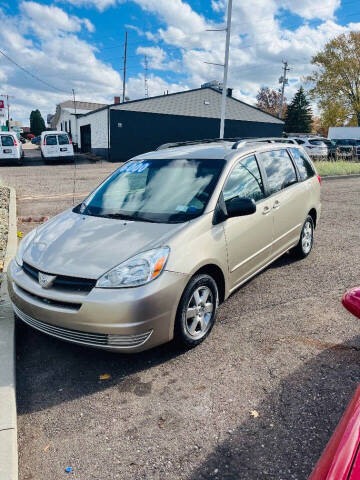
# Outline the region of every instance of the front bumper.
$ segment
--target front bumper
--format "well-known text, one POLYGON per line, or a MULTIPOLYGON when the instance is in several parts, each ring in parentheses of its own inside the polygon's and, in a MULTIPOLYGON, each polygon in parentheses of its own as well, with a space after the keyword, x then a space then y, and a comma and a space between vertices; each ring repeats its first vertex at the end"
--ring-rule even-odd
POLYGON ((178 304, 188 280, 188 275, 165 271, 155 281, 140 287, 116 289, 106 289, 94 288, 89 292, 75 292, 56 288, 44 289, 19 267, 13 259, 8 270, 8 287, 15 314, 30 326, 47 334, 70 342, 112 351, 139 352, 170 341, 173 337, 174 323, 178 304))

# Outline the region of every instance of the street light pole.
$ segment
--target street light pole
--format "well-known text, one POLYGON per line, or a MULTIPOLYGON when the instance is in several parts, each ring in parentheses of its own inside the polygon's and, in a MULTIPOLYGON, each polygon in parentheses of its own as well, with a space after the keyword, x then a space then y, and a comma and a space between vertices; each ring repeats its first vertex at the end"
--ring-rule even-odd
POLYGON ((230 36, 231 25, 232 5, 232 0, 228 0, 227 11, 227 20, 226 33, 225 52, 224 73, 223 77, 222 96, 221 106, 220 129, 220 138, 224 138, 225 121, 226 113, 226 108, 227 86, 228 68, 229 58, 230 36))

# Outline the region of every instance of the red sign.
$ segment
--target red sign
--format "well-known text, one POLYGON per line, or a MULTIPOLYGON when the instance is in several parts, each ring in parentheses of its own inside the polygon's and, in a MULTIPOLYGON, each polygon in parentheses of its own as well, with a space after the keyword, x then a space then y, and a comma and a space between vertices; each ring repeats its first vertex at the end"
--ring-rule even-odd
POLYGON ((0 100, 0 109, 4 109, 5 108, 4 105, 4 100, 0 100))

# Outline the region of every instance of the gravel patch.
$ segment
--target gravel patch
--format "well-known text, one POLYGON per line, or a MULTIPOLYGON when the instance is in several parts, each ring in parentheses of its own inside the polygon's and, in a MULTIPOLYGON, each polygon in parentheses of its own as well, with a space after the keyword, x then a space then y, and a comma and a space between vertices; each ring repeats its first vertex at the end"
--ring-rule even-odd
POLYGON ((7 243, 8 229, 8 215, 9 201, 10 191, 8 188, 0 186, 0 285, 1 283, 3 268, 3 263, 5 255, 7 243))

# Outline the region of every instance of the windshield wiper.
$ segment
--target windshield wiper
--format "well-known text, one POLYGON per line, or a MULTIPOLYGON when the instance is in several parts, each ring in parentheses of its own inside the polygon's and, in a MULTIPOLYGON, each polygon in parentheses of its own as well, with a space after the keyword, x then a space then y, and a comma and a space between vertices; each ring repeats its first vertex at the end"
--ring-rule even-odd
POLYGON ((118 219, 136 221, 140 221, 154 223, 159 223, 153 220, 141 217, 134 215, 129 215, 118 213, 114 213, 116 214, 105 214, 101 216, 105 218, 118 219))

